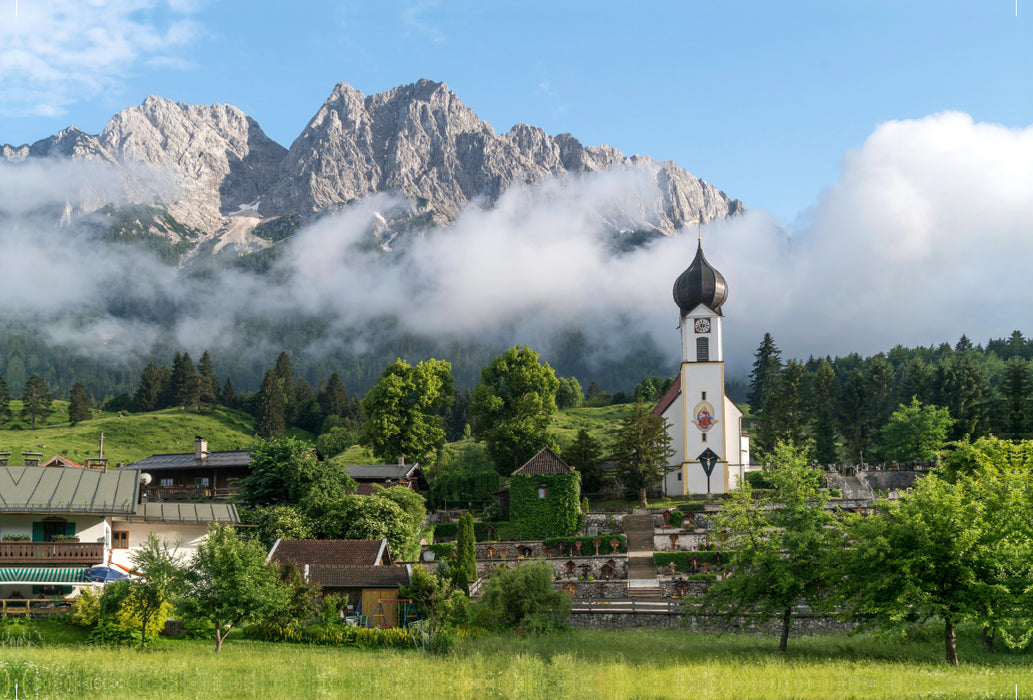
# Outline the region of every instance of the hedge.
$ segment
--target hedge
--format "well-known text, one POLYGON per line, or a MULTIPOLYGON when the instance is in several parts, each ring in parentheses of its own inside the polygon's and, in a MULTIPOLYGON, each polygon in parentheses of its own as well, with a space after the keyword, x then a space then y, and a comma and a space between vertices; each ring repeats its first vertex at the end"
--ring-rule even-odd
POLYGON ((683 513, 694 512, 704 512, 706 503, 700 502, 693 502, 678 505, 677 510, 683 513))
POLYGON ((671 562, 675 562, 675 571, 679 573, 692 573, 691 561, 695 557, 699 564, 707 563, 713 565, 717 565, 719 561, 722 567, 730 560, 730 553, 723 551, 701 550, 699 551, 673 552, 656 552, 653 556, 655 564, 659 567, 667 568, 671 562))
POLYGON ((451 560, 453 552, 456 550, 456 542, 446 542, 444 543, 432 544, 425 547, 425 549, 434 552, 435 556, 435 561, 447 560, 451 560))
POLYGON ((279 625, 272 622, 247 626, 243 630, 244 637, 250 639, 333 646, 353 646, 363 648, 403 648, 415 646, 414 635, 420 632, 396 628, 383 629, 345 626, 323 626, 303 627, 296 625, 279 625))
MULTIPOLYGON (((497 541, 513 541, 522 539, 519 530, 515 524, 507 521, 483 522, 474 522, 474 534, 476 542, 497 541)), ((457 537, 458 523, 441 523, 434 526, 434 540, 439 543, 453 541, 457 537)))
MULTIPOLYGON (((576 546, 576 541, 581 541, 582 545, 582 556, 593 556, 595 553, 595 547, 593 543, 595 537, 591 536, 579 536, 577 537, 554 537, 543 540, 544 547, 550 547, 554 549, 562 542, 570 551, 576 546)), ((621 543, 618 547, 618 553, 626 552, 626 539, 624 535, 608 534, 602 534, 597 537, 601 540, 599 551, 601 555, 614 553, 609 544, 611 539, 616 538, 621 543)))

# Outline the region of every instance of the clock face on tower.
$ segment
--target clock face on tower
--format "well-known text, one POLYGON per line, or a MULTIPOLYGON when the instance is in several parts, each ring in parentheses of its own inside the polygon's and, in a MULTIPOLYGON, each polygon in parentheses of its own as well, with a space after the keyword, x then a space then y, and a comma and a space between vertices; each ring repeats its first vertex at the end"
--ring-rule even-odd
POLYGON ((694 322, 694 331, 697 333, 710 333, 711 329, 711 322, 709 318, 696 318, 694 322))

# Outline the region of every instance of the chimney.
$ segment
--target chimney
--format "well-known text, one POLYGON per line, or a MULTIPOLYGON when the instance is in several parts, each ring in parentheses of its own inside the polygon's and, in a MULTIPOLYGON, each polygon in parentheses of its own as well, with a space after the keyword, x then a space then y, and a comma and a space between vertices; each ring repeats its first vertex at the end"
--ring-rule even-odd
POLYGON ((404 466, 405 464, 404 457, 404 453, 399 455, 398 461, 398 465, 400 466, 404 466))
POLYGON ((203 460, 207 458, 208 454, 208 444, 206 439, 201 436, 195 436, 195 458, 199 460, 203 460))

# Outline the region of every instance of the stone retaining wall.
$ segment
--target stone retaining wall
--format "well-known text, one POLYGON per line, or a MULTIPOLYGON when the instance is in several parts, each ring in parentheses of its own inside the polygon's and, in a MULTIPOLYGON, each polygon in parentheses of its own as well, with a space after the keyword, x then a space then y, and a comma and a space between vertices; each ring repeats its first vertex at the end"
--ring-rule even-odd
POLYGON ((621 599, 627 597, 627 580, 601 581, 591 581, 559 580, 554 582, 554 588, 569 593, 573 593, 572 598, 577 599, 597 600, 610 599, 621 599))
MULTIPOLYGON (((571 612, 570 623, 575 628, 602 629, 624 629, 640 627, 657 628, 677 628, 697 632, 735 632, 777 637, 782 629, 779 621, 758 622, 741 620, 735 624, 730 624, 720 615, 694 615, 688 616, 678 613, 610 613, 604 612, 571 612)), ((856 625, 824 616, 798 614, 793 619, 792 634, 808 634, 841 633, 853 631, 856 625)))
MULTIPOLYGON (((573 579, 590 576, 596 579, 605 580, 627 579, 627 555, 622 553, 617 555, 608 555, 573 557, 557 557, 542 559, 552 566, 555 578, 562 579, 573 579), (568 563, 574 563, 573 573, 568 567, 568 563), (611 571, 604 571, 605 567, 610 567, 611 571)), ((477 570, 479 577, 502 565, 512 568, 528 560, 481 559, 477 559, 477 570)))
POLYGON ((663 534, 654 534, 653 547, 654 551, 662 552, 671 551, 693 551, 703 549, 708 540, 708 534, 704 531, 690 531, 669 529, 663 534), (676 546, 672 549, 670 535, 676 535, 676 546))

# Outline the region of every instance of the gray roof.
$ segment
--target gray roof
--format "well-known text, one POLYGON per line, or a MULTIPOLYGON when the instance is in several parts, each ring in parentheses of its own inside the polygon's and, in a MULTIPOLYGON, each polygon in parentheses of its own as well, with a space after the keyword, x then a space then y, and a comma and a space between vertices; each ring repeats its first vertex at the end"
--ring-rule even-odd
POLYGON ((97 470, 45 467, 3 466, 0 470, 0 513, 120 514, 133 512, 138 502, 139 478, 137 471, 97 470))
POLYGON ((167 503, 149 502, 138 505, 134 514, 119 519, 126 521, 142 521, 176 523, 187 523, 208 524, 212 523, 239 524, 240 520, 235 505, 218 503, 167 503))
POLYGON ((345 468, 353 479, 379 480, 390 479, 395 480, 403 478, 410 478, 414 470, 419 470, 419 464, 402 465, 394 464, 388 464, 384 465, 346 465, 345 468))
POLYGON ((193 452, 187 453, 153 455, 142 460, 120 467, 120 469, 138 469, 142 471, 151 471, 171 469, 196 468, 212 468, 245 467, 250 465, 252 454, 250 450, 234 450, 232 451, 222 451, 208 452, 205 458, 199 460, 193 452))

